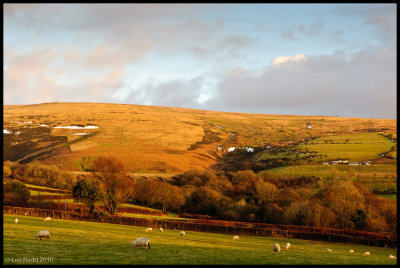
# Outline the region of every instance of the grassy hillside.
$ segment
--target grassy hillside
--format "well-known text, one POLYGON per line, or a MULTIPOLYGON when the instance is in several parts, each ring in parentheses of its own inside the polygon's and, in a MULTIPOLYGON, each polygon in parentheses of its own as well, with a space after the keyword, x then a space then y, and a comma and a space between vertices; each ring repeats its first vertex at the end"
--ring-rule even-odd
POLYGON ((18 225, 14 223, 15 215, 3 215, 3 264, 70 264, 74 265, 95 264, 135 264, 144 265, 215 264, 263 265, 272 264, 355 264, 359 265, 380 264, 395 265, 397 261, 388 259, 389 254, 396 255, 396 250, 391 248, 293 239, 266 237, 240 236, 239 240, 232 240, 232 235, 219 234, 188 231, 185 237, 180 237, 179 230, 166 230, 162 233, 153 227, 153 232, 147 234, 144 227, 56 219, 45 223, 42 218, 17 215, 19 219, 18 225), (132 249, 131 244, 137 237, 149 237, 151 244, 151 249, 138 248, 132 249), (35 234, 41 230, 50 230, 50 241, 34 240, 35 234), (275 253, 272 249, 274 243, 279 243, 282 249, 280 254, 275 253), (284 246, 289 241, 292 245, 289 250, 285 250, 284 246), (366 251, 372 254, 368 257, 362 255, 366 251), (354 250, 355 254, 349 254, 350 249, 354 250), (333 249, 328 253, 327 248, 333 249))
MULTIPOLYGON (((315 150, 333 157, 338 157, 323 140, 335 140, 337 135, 350 135, 349 141, 355 145, 354 150, 360 150, 363 144, 355 144, 353 137, 378 139, 378 143, 373 150, 373 156, 390 146, 381 142, 378 133, 396 137, 396 120, 315 116, 273 115, 219 112, 189 109, 134 105, 89 103, 48 103, 32 105, 4 105, 3 142, 4 146, 3 155, 4 160, 27 162, 37 159, 48 164, 55 164, 64 170, 81 171, 86 159, 104 154, 115 154, 125 165, 130 173, 179 173, 194 168, 205 169, 216 163, 217 157, 227 152, 230 147, 244 147, 283 146, 314 138, 314 144, 303 145, 309 150, 315 150), (313 129, 307 128, 308 123, 313 129)), ((359 160, 358 156, 349 154, 349 156, 359 160)), ((337 151, 341 151, 340 146, 336 146, 337 151)), ((397 155, 392 149, 391 155, 397 155)), ((368 148, 374 147, 367 143, 368 148)))

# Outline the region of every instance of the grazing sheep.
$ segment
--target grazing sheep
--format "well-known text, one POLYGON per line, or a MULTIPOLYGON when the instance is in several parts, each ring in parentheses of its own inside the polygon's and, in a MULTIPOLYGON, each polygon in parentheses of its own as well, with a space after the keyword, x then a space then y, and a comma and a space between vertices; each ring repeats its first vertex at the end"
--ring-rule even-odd
POLYGON ((350 249, 349 253, 352 254, 354 254, 354 250, 352 249, 350 249))
POLYGON ((51 219, 51 217, 46 217, 44 220, 44 222, 50 221, 51 219))
POLYGON ((233 240, 236 240, 240 238, 238 237, 240 236, 236 235, 234 237, 233 235, 233 240))
POLYGON ((47 238, 47 241, 50 237, 50 232, 46 230, 41 230, 43 231, 39 231, 35 236, 35 241, 38 237, 41 241, 42 238, 47 238))
POLYGON ((160 232, 163 232, 163 228, 159 227, 161 228, 159 228, 160 232))
POLYGON ((332 252, 332 249, 328 248, 327 249, 328 252, 332 252))
POLYGON ((291 244, 289 243, 287 243, 285 249, 288 250, 290 248, 291 244))
POLYGON ((370 252, 364 252, 364 254, 362 255, 366 256, 370 256, 370 252))
POLYGON ((18 223, 18 218, 15 218, 15 223, 18 223))
POLYGON ((181 231, 180 234, 181 236, 185 236, 185 231, 181 231))
POLYGON ((388 257, 390 259, 396 259, 396 256, 394 256, 390 254, 388 257))
POLYGON ((150 250, 150 242, 149 238, 145 237, 143 237, 136 239, 132 244, 132 248, 139 247, 145 247, 147 246, 150 250))
POLYGON ((152 228, 150 228, 152 227, 148 228, 144 231, 148 232, 152 232, 152 228))
POLYGON ((273 246, 273 250, 278 253, 280 252, 280 248, 279 244, 274 244, 273 246))

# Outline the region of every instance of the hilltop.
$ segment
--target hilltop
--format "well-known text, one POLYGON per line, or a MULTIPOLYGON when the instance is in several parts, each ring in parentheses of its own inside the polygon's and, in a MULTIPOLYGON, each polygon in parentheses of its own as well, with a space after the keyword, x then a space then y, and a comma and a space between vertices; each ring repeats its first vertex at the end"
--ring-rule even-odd
POLYGON ((321 116, 275 115, 223 112, 178 108, 138 105, 95 103, 46 103, 30 105, 3 105, 3 160, 19 161, 23 164, 37 159, 46 164, 54 164, 62 169, 72 171, 83 171, 86 163, 91 158, 105 154, 115 155, 127 168, 129 172, 174 174, 184 172, 192 168, 207 169, 215 165, 224 156, 238 149, 246 150, 251 161, 268 158, 262 148, 281 148, 323 137, 355 134, 366 133, 382 134, 390 138, 397 138, 396 120, 388 119, 352 118, 321 116))

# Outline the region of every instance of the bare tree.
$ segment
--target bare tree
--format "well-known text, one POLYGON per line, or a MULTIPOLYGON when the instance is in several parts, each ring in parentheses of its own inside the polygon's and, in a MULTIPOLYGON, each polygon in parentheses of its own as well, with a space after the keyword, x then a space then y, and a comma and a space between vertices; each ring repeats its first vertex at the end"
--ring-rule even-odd
POLYGON ((104 203, 107 210, 113 215, 116 211, 117 207, 120 202, 124 201, 128 192, 130 188, 128 185, 129 181, 126 175, 126 171, 123 163, 118 160, 113 156, 99 156, 93 163, 93 171, 94 175, 101 183, 103 187, 104 195, 104 203))

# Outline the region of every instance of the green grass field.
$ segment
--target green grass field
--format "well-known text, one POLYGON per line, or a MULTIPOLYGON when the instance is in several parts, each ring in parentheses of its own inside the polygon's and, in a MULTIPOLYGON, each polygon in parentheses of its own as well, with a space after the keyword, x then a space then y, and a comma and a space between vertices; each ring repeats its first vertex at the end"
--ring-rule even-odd
POLYGON ((363 161, 380 158, 382 153, 388 153, 396 144, 389 139, 376 133, 360 133, 358 134, 348 134, 333 136, 324 136, 305 142, 299 144, 299 145, 273 149, 260 156, 259 160, 265 160, 287 158, 293 160, 305 160, 319 163, 326 161, 341 159, 349 160, 349 162, 354 162, 363 161))
POLYGON ((311 164, 309 165, 296 165, 286 166, 268 169, 268 171, 287 177, 293 177, 310 176, 327 178, 331 173, 333 168, 338 172, 338 176, 343 176, 347 174, 351 169, 356 175, 365 176, 372 176, 375 174, 378 178, 381 175, 386 175, 397 176, 397 165, 393 164, 384 164, 362 165, 355 166, 345 165, 325 165, 311 164))
POLYGON ((390 199, 395 200, 397 200, 397 194, 376 194, 381 197, 390 199))
POLYGON ((30 184, 24 182, 24 184, 28 187, 33 188, 37 188, 39 190, 60 190, 60 189, 48 187, 36 185, 30 184))
POLYGON ((350 161, 363 161, 371 159, 379 158, 380 153, 388 152, 394 145, 390 140, 376 133, 361 133, 359 134, 351 134, 335 136, 327 136, 318 138, 310 142, 305 143, 302 147, 303 151, 306 147, 310 151, 316 151, 320 154, 327 155, 327 157, 322 159, 323 160, 347 159, 350 161))
POLYGON ((153 232, 147 234, 144 227, 55 219, 49 222, 44 222, 42 218, 17 215, 11 215, 5 214, 3 218, 3 264, 62 264, 66 265, 124 264, 139 265, 148 264, 152 265, 213 264, 220 265, 224 264, 255 265, 282 264, 356 264, 360 265, 377 264, 395 265, 398 261, 388 259, 389 254, 396 255, 396 249, 359 245, 305 240, 247 236, 240 236, 239 240, 232 241, 232 235, 187 231, 185 237, 180 237, 179 230, 166 230, 162 233, 153 227, 153 232), (136 238, 148 236, 150 240, 151 249, 143 248, 131 249, 131 244, 136 238), (35 240, 34 235, 41 230, 50 230, 50 241, 35 240), (293 244, 289 250, 282 249, 280 254, 275 253, 272 249, 274 243, 279 243, 283 249, 287 241, 293 244), (364 251, 370 251, 371 257, 363 256, 364 251), (15 216, 19 218, 18 224, 13 223, 15 216), (349 254, 349 249, 354 249, 355 254, 349 254), (328 253, 327 248, 333 249, 328 253))
POLYGON ((190 220, 187 218, 182 218, 170 216, 165 216, 147 215, 140 214, 128 213, 117 213, 117 215, 128 217, 142 218, 159 219, 179 220, 190 220))
POLYGON ((56 195, 64 195, 60 193, 53 193, 44 191, 40 191, 30 190, 29 189, 31 196, 37 196, 39 195, 43 196, 56 195))

